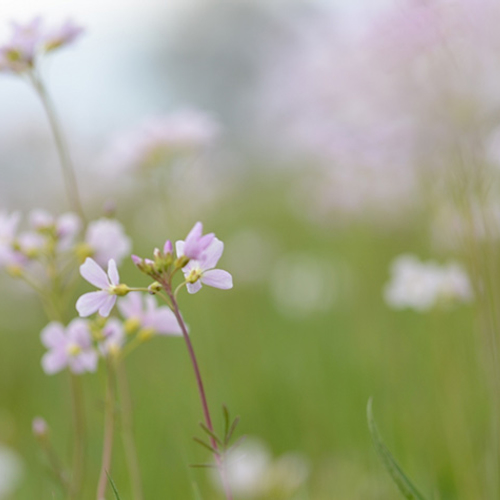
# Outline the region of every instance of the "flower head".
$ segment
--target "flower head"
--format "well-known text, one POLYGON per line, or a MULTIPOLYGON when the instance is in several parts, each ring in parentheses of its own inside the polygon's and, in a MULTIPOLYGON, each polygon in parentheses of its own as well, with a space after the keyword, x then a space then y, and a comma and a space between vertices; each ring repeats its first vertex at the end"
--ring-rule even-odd
POLYGON ((132 292, 128 296, 121 299, 118 303, 118 307, 123 317, 127 320, 128 324, 133 325, 140 329, 144 333, 151 334, 174 335, 182 335, 182 331, 173 313, 168 307, 164 306, 158 307, 156 300, 153 296, 149 295, 143 297, 142 293, 132 292))
POLYGON ((80 273, 84 279, 96 287, 100 289, 99 291, 86 293, 79 298, 76 304, 76 309, 81 317, 86 317, 98 311, 101 316, 107 317, 115 304, 117 295, 126 295, 128 292, 128 286, 119 284, 119 275, 115 261, 111 258, 108 263, 108 268, 107 275, 104 271, 93 259, 87 258, 85 262, 80 267, 80 273))
POLYGON ((38 17, 24 24, 12 23, 13 31, 10 40, 0 47, 0 71, 7 71, 19 74, 31 70, 35 65, 36 59, 39 54, 51 51, 71 43, 84 31, 69 20, 60 26, 46 30, 43 25, 41 18, 38 17))
POLYGON ((41 334, 42 343, 50 350, 42 357, 42 366, 44 371, 48 374, 53 374, 58 372, 67 367, 75 374, 79 374, 87 371, 92 372, 96 370, 98 357, 96 352, 92 345, 92 338, 87 321, 77 318, 70 323, 66 329, 60 322, 53 322, 46 326, 41 334))
MULTIPOLYGON (((223 253, 224 243, 213 236, 211 243, 203 251, 198 259, 191 259, 186 266, 182 269, 186 278, 188 292, 193 294, 200 290, 203 284, 221 289, 229 289, 233 286, 231 274, 226 271, 214 268, 216 265, 223 253)), ((186 246, 188 241, 186 238, 186 242, 180 241, 176 241, 176 249, 178 256, 186 255, 186 246)), ((201 235, 201 227, 199 232, 201 235)))
POLYGON ((185 256, 190 259, 201 259, 204 253, 214 240, 215 236, 214 233, 209 233, 205 235, 202 235, 203 230, 203 226, 201 222, 197 222, 188 234, 184 242, 176 242, 184 244, 180 245, 176 245, 177 255, 178 257, 185 256))

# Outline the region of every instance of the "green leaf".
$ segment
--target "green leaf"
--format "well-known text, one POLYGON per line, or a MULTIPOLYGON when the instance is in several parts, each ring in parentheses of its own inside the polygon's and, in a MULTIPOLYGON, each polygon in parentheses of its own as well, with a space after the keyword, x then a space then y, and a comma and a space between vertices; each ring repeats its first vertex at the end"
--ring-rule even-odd
POLYGON ((222 410, 223 408, 224 424, 224 435, 226 441, 226 439, 229 431, 230 421, 230 415, 228 407, 224 404, 223 403, 222 410))
POLYGON ((377 452, 384 466, 391 476, 400 491, 407 500, 425 500, 425 498, 416 488, 405 474, 393 456, 383 442, 380 434, 378 430, 373 416, 372 405, 372 400, 370 397, 367 407, 367 416, 369 429, 377 452))
POLYGON ((226 447, 229 443, 240 420, 240 418, 238 415, 233 422, 225 438, 225 445, 226 447))
POLYGON ((194 436, 193 440, 202 446, 207 449, 212 453, 218 456, 220 456, 220 454, 219 450, 216 449, 210 445, 199 438, 195 437, 194 436))
POLYGON ((219 446, 223 446, 223 444, 222 442, 216 434, 207 427, 204 423, 200 422, 199 424, 203 431, 207 433, 219 446))
POLYGON ((121 500, 115 484, 108 472, 106 472, 107 476, 113 490, 116 500, 121 500))

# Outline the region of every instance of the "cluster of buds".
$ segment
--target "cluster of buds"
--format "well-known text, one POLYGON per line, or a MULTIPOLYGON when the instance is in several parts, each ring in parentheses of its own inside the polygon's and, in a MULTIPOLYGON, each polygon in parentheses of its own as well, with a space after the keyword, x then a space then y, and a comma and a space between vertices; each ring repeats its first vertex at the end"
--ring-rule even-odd
POLYGON ((223 253, 224 244, 211 233, 203 235, 203 227, 201 223, 197 222, 184 241, 177 241, 175 245, 175 254, 171 241, 167 240, 161 252, 157 247, 154 252, 154 259, 143 259, 135 255, 132 256, 133 261, 140 270, 156 281, 149 287, 152 293, 156 292, 163 288, 166 292, 171 291, 172 279, 177 271, 183 270, 185 280, 180 286, 186 285, 189 293, 195 293, 201 288, 202 283, 216 288, 225 289, 232 288, 232 277, 228 272, 214 268, 223 253))

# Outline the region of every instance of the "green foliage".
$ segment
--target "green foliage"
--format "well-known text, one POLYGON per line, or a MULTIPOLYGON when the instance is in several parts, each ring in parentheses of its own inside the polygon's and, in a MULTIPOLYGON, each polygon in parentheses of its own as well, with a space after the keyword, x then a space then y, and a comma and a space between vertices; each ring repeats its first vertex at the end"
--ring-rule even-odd
POLYGON ((382 463, 390 475, 400 491, 407 500, 426 500, 424 496, 420 493, 403 471, 393 456, 383 442, 380 434, 378 430, 373 416, 372 403, 371 397, 367 406, 367 416, 369 429, 377 452, 382 463))
POLYGON ((118 492, 115 484, 108 472, 107 475, 107 476, 113 490, 115 497, 116 500, 121 500, 120 496, 118 492))

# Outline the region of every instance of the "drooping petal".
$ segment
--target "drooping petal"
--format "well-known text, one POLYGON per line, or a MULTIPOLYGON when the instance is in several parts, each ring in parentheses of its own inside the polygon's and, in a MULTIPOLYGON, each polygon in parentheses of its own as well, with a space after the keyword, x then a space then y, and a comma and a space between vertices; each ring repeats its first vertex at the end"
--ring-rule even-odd
POLYGON ((90 292, 83 295, 77 300, 76 307, 80 317, 86 317, 98 311, 111 295, 105 291, 99 291, 95 292, 90 292))
POLYGON ((66 366, 68 362, 68 358, 66 353, 64 349, 55 349, 46 353, 42 358, 41 364, 43 369, 46 374, 54 374, 62 370, 66 366))
POLYGON ((203 273, 201 277, 201 282, 206 285, 221 289, 229 289, 233 287, 233 283, 231 274, 226 271, 217 269, 213 269, 203 273))
POLYGON ((43 345, 48 348, 55 348, 59 346, 64 345, 66 339, 63 325, 58 322, 51 322, 42 330, 41 335, 41 340, 43 345))
POLYGON ((224 248, 224 243, 216 238, 214 238, 212 242, 208 248, 204 251, 203 256, 200 262, 200 265, 203 270, 207 270, 215 268, 216 265, 222 255, 224 248))
POLYGON ((200 280, 199 280, 194 283, 187 283, 187 289, 190 294, 193 294, 199 291, 202 287, 200 280))
POLYGON ((109 282, 108 277, 102 268, 91 258, 87 258, 84 263, 80 267, 80 273, 84 279, 96 287, 101 289, 105 289, 109 288, 109 282))
POLYGON ((116 263, 114 259, 110 259, 108 263, 108 276, 110 280, 110 281, 114 286, 118 285, 120 280, 118 271, 116 263))
POLYGON ((99 309, 99 314, 104 317, 108 317, 116 302, 117 296, 108 294, 106 298, 104 299, 100 308, 99 309))

